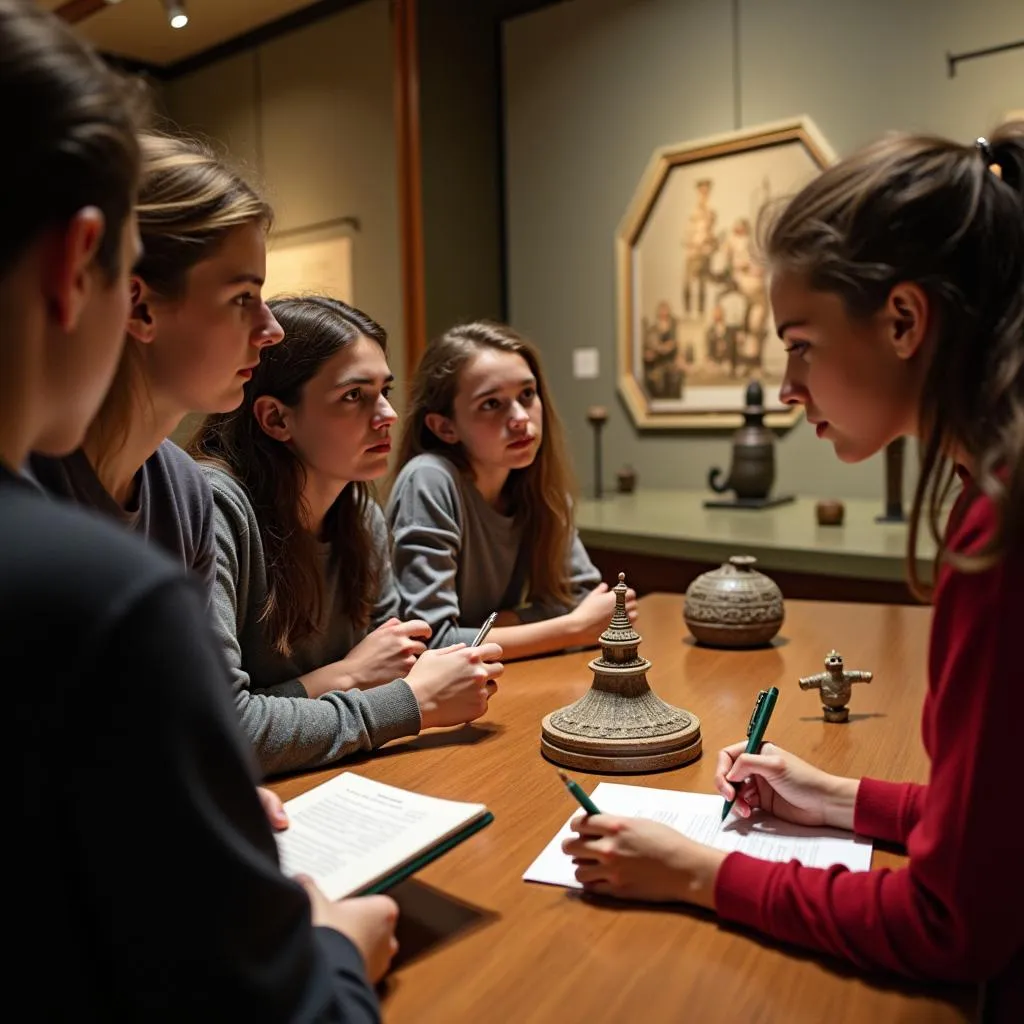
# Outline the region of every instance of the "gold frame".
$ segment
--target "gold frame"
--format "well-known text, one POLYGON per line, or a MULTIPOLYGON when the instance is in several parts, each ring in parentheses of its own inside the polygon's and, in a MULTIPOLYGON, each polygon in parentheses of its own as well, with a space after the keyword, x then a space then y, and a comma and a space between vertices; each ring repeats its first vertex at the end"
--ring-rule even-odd
MULTIPOLYGON (((730 154, 795 143, 800 143, 820 169, 828 167, 837 157, 809 117, 796 118, 659 148, 653 154, 617 230, 616 240, 618 388, 636 426, 642 429, 723 429, 737 427, 743 423, 742 411, 654 412, 633 368, 634 339, 633 335, 633 260, 634 248, 656 205, 660 194, 672 170, 679 165, 696 163, 730 154)), ((768 413, 764 422, 771 427, 791 427, 803 410, 794 409, 768 413)))

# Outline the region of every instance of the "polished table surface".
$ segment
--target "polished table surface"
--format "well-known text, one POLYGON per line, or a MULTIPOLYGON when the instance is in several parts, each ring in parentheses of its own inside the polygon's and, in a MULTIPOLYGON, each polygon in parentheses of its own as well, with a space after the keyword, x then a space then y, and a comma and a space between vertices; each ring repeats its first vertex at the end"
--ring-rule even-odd
MULTIPOLYGON (((437 731, 389 745, 371 757, 327 770, 277 780, 272 787, 286 800, 347 768, 383 782, 442 797, 486 803, 496 816, 493 824, 392 891, 402 909, 400 955, 382 993, 386 1022, 551 1021, 736 1022, 947 1022, 972 1020, 974 994, 970 989, 916 986, 889 978, 863 976, 832 959, 795 950, 720 924, 709 914, 673 908, 591 901, 565 889, 522 882, 522 873, 576 807, 538 748, 542 715, 581 696, 590 684, 590 651, 509 664, 486 718, 463 730, 437 731)), ((781 691, 769 732, 771 739, 834 773, 921 781, 928 775, 918 722, 924 694, 929 610, 915 607, 789 601, 785 625, 771 648, 752 651, 717 651, 694 646, 682 622, 679 595, 651 594, 640 601, 641 653, 653 662, 648 679, 658 695, 700 717, 705 754, 691 766, 647 776, 576 776, 589 792, 600 778, 660 788, 712 792, 716 750, 743 737, 757 690, 775 684, 781 691), (821 671, 824 654, 833 646, 843 654, 848 668, 873 670, 874 682, 854 688, 849 724, 825 724, 816 694, 799 690, 797 678, 821 671)), ((899 867, 905 857, 876 848, 872 866, 899 867)))

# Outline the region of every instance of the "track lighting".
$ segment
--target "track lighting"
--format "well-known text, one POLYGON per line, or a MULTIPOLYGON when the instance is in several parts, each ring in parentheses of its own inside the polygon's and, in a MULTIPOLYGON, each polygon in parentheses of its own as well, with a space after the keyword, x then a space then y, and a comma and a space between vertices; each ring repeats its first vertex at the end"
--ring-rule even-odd
POLYGON ((174 29, 180 29, 184 27, 188 24, 188 16, 185 10, 184 0, 164 0, 164 4, 170 26, 174 29))

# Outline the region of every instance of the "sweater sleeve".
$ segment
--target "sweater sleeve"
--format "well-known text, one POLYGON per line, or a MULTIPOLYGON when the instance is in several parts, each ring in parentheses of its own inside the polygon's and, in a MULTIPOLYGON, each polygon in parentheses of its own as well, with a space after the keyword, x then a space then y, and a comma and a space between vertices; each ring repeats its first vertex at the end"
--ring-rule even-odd
POLYGON ((567 569, 572 603, 567 607, 555 601, 539 601, 517 610, 521 621, 525 623, 541 621, 561 615, 573 610, 601 581, 600 572, 592 563, 577 531, 574 529, 567 562, 567 569))
POLYGON ((370 525, 375 551, 380 561, 381 575, 378 596, 371 622, 371 629, 375 629, 391 618, 402 618, 401 602, 395 580, 392 562, 391 542, 387 524, 382 511, 375 502, 370 508, 370 525))
POLYGON ((301 887, 279 871, 274 840, 254 789, 251 763, 223 685, 224 669, 201 602, 190 587, 175 579, 132 601, 96 646, 92 685, 82 696, 103 692, 111 699, 78 701, 79 729, 90 740, 80 746, 72 778, 65 780, 62 810, 83 834, 81 872, 90 882, 78 896, 97 900, 87 911, 101 936, 116 936, 116 978, 117 1018, 162 1020, 215 1019, 376 1022, 380 1013, 357 950, 343 934, 311 925, 309 902, 301 887), (146 665, 146 689, 162 710, 140 728, 139 665, 146 665), (118 776, 118 804, 104 813, 97 811, 96 796, 108 786, 112 771, 118 776), (145 856, 125 855, 142 844, 145 856))
POLYGON ((860 781, 855 808, 854 829, 858 834, 882 841, 905 845, 911 832, 921 818, 929 787, 911 783, 895 783, 865 778, 860 781))
POLYGON ((1020 567, 1005 565, 980 573, 947 572, 936 593, 930 660, 931 694, 925 717, 926 742, 933 760, 928 788, 902 789, 871 782, 858 798, 857 821, 896 840, 906 830, 909 865, 904 869, 851 873, 842 868, 808 869, 798 863, 774 864, 733 853, 723 863, 716 885, 716 907, 724 918, 758 928, 779 939, 843 956, 864 968, 881 968, 920 978, 975 982, 1002 972, 1024 946, 1024 888, 994 866, 1024 863, 1024 830, 1004 786, 1014 774, 1019 725, 1018 695, 1024 687, 1024 672, 1016 642, 1024 616, 1024 576, 1020 567))
POLYGON ((214 628, 228 666, 234 699, 244 732, 252 744, 262 773, 268 775, 322 766, 355 753, 374 749, 393 739, 418 733, 421 725, 418 701, 407 683, 401 679, 367 690, 334 691, 313 700, 297 678, 262 691, 255 691, 244 668, 239 635, 247 616, 258 613, 247 606, 250 560, 248 556, 249 526, 232 507, 232 497, 216 490, 215 527, 217 563, 213 596, 214 628))
POLYGON ((460 642, 473 643, 477 630, 460 627, 460 607, 457 584, 461 546, 461 502, 456 483, 442 468, 424 462, 398 480, 389 502, 388 515, 393 541, 394 574, 400 601, 402 620, 423 619, 432 628, 431 647, 437 648, 460 642))

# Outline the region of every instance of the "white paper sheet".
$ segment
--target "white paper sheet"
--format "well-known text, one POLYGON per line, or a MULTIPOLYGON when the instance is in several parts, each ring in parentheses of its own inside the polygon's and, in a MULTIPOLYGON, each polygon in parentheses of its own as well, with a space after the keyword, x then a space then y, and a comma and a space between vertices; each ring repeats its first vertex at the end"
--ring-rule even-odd
MULTIPOLYGON (((655 789, 611 783, 600 783, 591 795, 595 803, 605 813, 660 821, 693 839, 727 852, 737 851, 771 861, 799 860, 808 867, 825 867, 841 864, 855 871, 869 871, 872 852, 872 841, 843 831, 794 825, 766 815, 747 822, 731 814, 724 823, 720 821, 723 802, 720 796, 655 789)), ((569 825, 575 811, 523 875, 524 880, 575 888, 582 887, 575 881, 573 861, 561 851, 562 842, 572 834, 569 825)))

